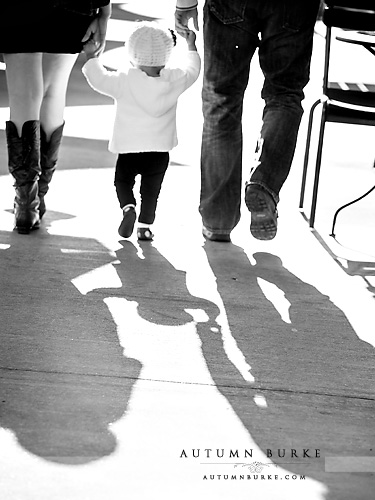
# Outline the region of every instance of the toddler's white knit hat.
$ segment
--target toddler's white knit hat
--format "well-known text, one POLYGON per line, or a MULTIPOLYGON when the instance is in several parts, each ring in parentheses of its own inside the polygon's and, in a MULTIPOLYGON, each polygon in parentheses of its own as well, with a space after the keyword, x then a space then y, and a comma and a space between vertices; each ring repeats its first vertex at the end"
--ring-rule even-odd
POLYGON ((126 43, 129 60, 134 64, 142 66, 150 66, 154 67, 161 66, 165 66, 171 54, 175 41, 171 31, 163 28, 155 23, 147 22, 138 22, 130 35, 126 43))

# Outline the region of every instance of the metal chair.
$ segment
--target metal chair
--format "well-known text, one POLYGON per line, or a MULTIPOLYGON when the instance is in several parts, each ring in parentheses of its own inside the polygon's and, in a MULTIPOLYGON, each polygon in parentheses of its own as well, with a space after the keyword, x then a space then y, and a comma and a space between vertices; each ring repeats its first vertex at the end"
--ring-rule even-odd
MULTIPOLYGON (((326 27, 324 69, 322 95, 311 107, 308 124, 306 145, 303 168, 299 208, 309 223, 310 228, 314 228, 324 138, 325 126, 326 122, 334 122, 375 126, 375 84, 369 85, 358 83, 342 83, 330 81, 329 76, 332 36, 332 28, 340 28, 336 39, 342 42, 360 45, 375 55, 375 0, 327 0, 322 20, 326 27), (310 151, 312 130, 315 111, 321 104, 321 116, 312 193, 311 208, 309 218, 303 211, 310 151)), ((333 236, 338 213, 343 209, 362 199, 375 189, 375 185, 362 196, 338 209, 334 215, 331 236, 333 236)))

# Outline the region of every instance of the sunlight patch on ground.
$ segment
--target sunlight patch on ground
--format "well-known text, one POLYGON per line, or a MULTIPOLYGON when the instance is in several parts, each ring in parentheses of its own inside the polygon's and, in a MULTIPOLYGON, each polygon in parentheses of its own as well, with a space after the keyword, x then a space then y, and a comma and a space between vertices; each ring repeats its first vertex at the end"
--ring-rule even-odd
POLYGON ((173 19, 174 17, 175 8, 176 4, 175 0, 163 0, 163 2, 155 2, 155 0, 131 0, 133 1, 123 2, 119 7, 128 12, 140 15, 158 19, 173 19))
POLYGON ((112 128, 114 113, 114 105, 108 105, 96 106, 70 106, 65 109, 65 124, 64 135, 72 137, 101 140, 109 140, 112 128))
POLYGON ((257 278, 258 283, 266 298, 272 303, 275 308, 279 313, 282 320, 286 323, 291 323, 289 314, 290 302, 286 298, 284 292, 274 284, 267 281, 261 278, 257 278))
POLYGON ((254 396, 254 398, 253 399, 256 405, 262 408, 267 408, 268 406, 266 399, 263 395, 257 394, 259 395, 254 396))
POLYGON ((79 290, 82 295, 87 295, 88 293, 96 288, 122 288, 122 283, 112 264, 108 264, 101 267, 95 269, 89 272, 79 276, 71 280, 73 285, 79 290))

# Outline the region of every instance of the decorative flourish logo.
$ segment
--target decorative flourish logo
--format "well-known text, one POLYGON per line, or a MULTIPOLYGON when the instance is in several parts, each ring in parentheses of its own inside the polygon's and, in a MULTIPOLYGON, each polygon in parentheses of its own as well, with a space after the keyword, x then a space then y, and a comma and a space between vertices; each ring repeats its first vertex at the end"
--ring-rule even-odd
POLYGON ((248 468, 250 473, 258 473, 262 472, 263 468, 266 467, 270 467, 271 465, 275 467, 278 467, 278 465, 273 463, 273 462, 268 463, 264 463, 257 461, 253 461, 255 462, 247 463, 226 463, 228 462, 223 463, 213 462, 205 463, 201 463, 201 465, 230 465, 234 467, 235 468, 248 468))
POLYGON ((234 468, 239 467, 241 467, 248 468, 251 473, 260 473, 263 469, 265 467, 269 467, 271 464, 264 463, 256 461, 255 461, 251 463, 239 463, 233 464, 234 468))

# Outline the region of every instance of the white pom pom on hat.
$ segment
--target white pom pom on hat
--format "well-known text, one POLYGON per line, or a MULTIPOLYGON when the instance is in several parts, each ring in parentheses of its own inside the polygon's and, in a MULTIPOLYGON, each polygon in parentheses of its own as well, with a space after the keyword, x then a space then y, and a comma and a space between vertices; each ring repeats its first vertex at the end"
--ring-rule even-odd
POLYGON ((138 22, 131 33, 126 43, 129 60, 135 65, 156 67, 161 66, 165 66, 169 59, 175 43, 171 32, 167 29, 161 27, 155 23, 147 22, 138 22))

